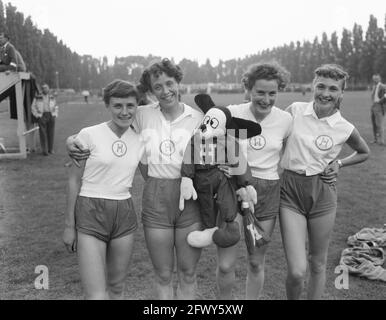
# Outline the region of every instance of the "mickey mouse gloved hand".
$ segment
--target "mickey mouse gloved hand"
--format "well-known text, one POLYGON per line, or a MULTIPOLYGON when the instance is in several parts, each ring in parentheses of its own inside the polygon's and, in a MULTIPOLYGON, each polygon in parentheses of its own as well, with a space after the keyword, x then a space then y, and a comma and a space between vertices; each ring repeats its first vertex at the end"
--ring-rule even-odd
POLYGON ((257 203, 257 193, 255 189, 252 185, 248 185, 245 187, 248 195, 249 206, 252 213, 254 213, 254 207, 257 203))
POLYGON ((197 193, 193 185, 193 180, 187 177, 182 177, 180 187, 180 195, 179 208, 182 212, 184 209, 184 201, 192 199, 195 200, 197 199, 197 193))

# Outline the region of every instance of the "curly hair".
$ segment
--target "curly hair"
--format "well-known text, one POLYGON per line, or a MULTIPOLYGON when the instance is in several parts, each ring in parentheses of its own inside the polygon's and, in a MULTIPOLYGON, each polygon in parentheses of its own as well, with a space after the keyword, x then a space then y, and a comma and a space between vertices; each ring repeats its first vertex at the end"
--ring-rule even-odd
POLYGON ((167 74, 166 75, 175 79, 177 83, 181 82, 183 77, 183 73, 180 67, 165 57, 164 59, 155 61, 150 64, 143 72, 140 79, 140 84, 141 88, 144 92, 151 91, 151 75, 157 78, 163 73, 167 74))
POLYGON ((141 96, 136 86, 126 81, 120 79, 116 79, 109 83, 103 90, 103 99, 106 105, 106 106, 110 104, 110 99, 113 97, 120 98, 135 97, 138 103, 140 100, 141 96))
POLYGON ((283 89, 289 81, 290 77, 290 73, 286 69, 276 62, 272 62, 268 63, 262 63, 254 64, 249 67, 247 72, 243 75, 242 82, 247 90, 251 90, 255 84, 256 80, 276 80, 278 84, 278 89, 283 89))
POLYGON ((314 72, 315 75, 314 82, 317 77, 331 78, 337 81, 342 80, 342 90, 345 90, 346 86, 346 82, 349 77, 349 75, 340 65, 336 64, 324 64, 316 69, 314 72))

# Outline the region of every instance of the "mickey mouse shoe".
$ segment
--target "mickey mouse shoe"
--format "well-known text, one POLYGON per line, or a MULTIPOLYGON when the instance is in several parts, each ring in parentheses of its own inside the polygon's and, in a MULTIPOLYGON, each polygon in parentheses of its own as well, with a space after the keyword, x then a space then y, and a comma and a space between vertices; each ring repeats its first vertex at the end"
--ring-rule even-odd
POLYGON ((239 223, 236 221, 231 221, 233 222, 228 222, 225 227, 226 228, 218 229, 213 235, 213 242, 218 246, 224 248, 230 247, 238 243, 241 237, 239 223))
POLYGON ((215 228, 206 229, 202 231, 194 231, 188 234, 187 239, 188 244, 193 247, 198 248, 203 248, 213 244, 213 235, 218 228, 219 227, 213 227, 215 228))

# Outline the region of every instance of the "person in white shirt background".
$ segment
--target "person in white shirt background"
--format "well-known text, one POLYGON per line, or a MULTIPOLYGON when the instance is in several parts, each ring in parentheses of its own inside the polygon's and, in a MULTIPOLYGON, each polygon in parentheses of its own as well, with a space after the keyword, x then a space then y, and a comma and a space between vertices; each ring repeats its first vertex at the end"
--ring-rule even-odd
POLYGON ((281 164, 284 171, 282 178, 280 209, 280 222, 281 232, 287 263, 286 293, 288 299, 299 299, 303 289, 307 266, 306 238, 308 237, 310 272, 307 294, 307 299, 320 299, 325 288, 327 256, 330 237, 334 225, 337 208, 337 195, 336 182, 338 173, 342 167, 353 165, 365 161, 368 157, 370 152, 368 146, 355 127, 341 116, 340 107, 342 101, 348 75, 339 65, 329 64, 320 67, 315 70, 315 77, 313 81, 313 100, 309 103, 295 102, 286 109, 293 117, 293 128, 287 141, 281 164), (337 159, 342 147, 346 142, 355 152, 342 159, 337 159))
POLYGON ((373 131, 374 139, 371 143, 375 144, 376 143, 380 145, 385 145, 384 132, 384 122, 386 107, 386 86, 381 83, 381 77, 379 74, 375 74, 372 78, 374 83, 372 92, 371 97, 372 101, 371 112, 371 119, 373 131))
MULTIPOLYGON (((254 209, 254 213, 267 235, 271 236, 279 213, 280 191, 280 185, 278 169, 281 153, 292 126, 292 119, 291 115, 275 106, 279 89, 283 89, 288 81, 289 74, 281 65, 274 63, 263 63, 250 66, 248 70, 243 77, 243 82, 246 89, 246 100, 251 102, 228 106, 233 116, 257 122, 261 125, 262 129, 261 135, 245 140, 240 140, 239 144, 248 144, 243 146, 241 150, 247 150, 247 158, 252 174, 252 184, 257 191, 258 201, 254 209)), ((232 295, 232 290, 235 279, 235 267, 237 256, 237 245, 230 248, 218 248, 218 259, 217 282, 221 299, 230 299, 232 295)), ((253 254, 248 256, 248 268, 246 284, 246 300, 257 299, 263 290, 264 280, 265 255, 269 244, 256 248, 253 254)), ((240 226, 241 215, 237 215, 240 226)), ((226 172, 228 168, 223 168, 226 172)))
POLYGON ((132 127, 140 96, 135 86, 125 81, 115 80, 104 88, 104 101, 110 116, 110 121, 82 129, 77 136, 77 142, 90 151, 88 159, 80 161, 80 167, 74 165, 70 167, 68 190, 67 205, 63 238, 64 243, 69 252, 77 252, 81 279, 86 299, 120 299, 124 297, 125 281, 134 243, 134 232, 137 228, 137 218, 131 197, 130 190, 137 166, 142 156, 144 148, 139 136, 132 127))
POLYGON ((42 95, 35 97, 31 106, 31 111, 37 120, 39 127, 39 131, 41 147, 42 154, 46 156, 50 154, 54 153, 53 147, 54 145, 55 123, 56 119, 58 115, 58 107, 54 96, 50 94, 50 89, 48 84, 42 84, 42 95))

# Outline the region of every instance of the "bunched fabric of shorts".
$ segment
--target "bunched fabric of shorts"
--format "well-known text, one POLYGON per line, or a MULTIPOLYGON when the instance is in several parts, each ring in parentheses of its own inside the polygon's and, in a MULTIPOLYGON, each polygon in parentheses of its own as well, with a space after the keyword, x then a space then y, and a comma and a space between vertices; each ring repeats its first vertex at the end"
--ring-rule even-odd
POLYGON ((261 221, 268 220, 272 219, 278 216, 279 212, 280 204, 280 180, 269 180, 252 177, 252 184, 255 189, 257 193, 257 203, 254 209, 254 214, 257 219, 261 221))
POLYGON ((142 223, 149 228, 158 228, 162 229, 169 228, 185 228, 190 226, 195 223, 201 223, 201 219, 200 215, 198 202, 191 200, 185 201, 185 206, 182 212, 179 209, 180 185, 182 179, 161 179, 149 177, 146 181, 143 193, 142 204, 142 223))
POLYGON ((292 171, 285 170, 282 177, 280 194, 281 198, 280 203, 280 207, 288 208, 303 215, 309 219, 318 217, 336 211, 337 205, 337 189, 335 184, 328 184, 324 182, 319 175, 309 176, 302 175, 292 171))
POLYGON ((75 213, 76 227, 78 231, 95 237, 105 242, 107 242, 114 239, 123 237, 133 232, 137 229, 137 217, 134 209, 133 202, 131 198, 124 200, 114 200, 99 198, 94 198, 78 196, 75 207, 75 213))

